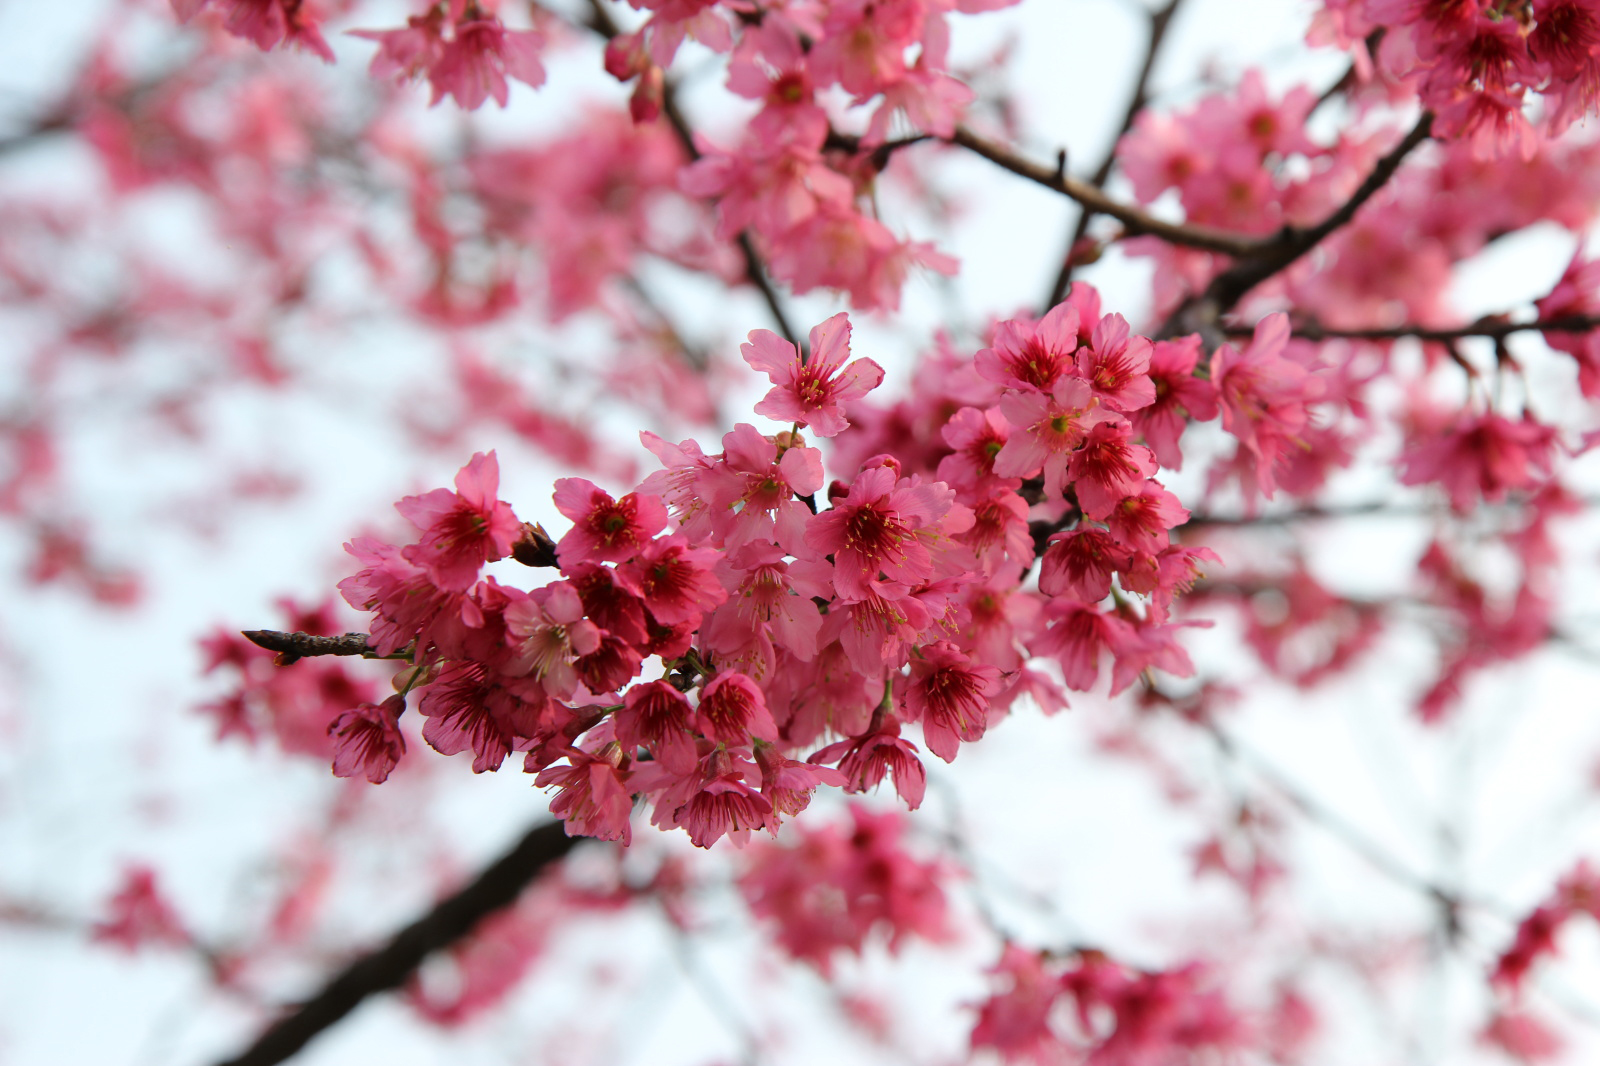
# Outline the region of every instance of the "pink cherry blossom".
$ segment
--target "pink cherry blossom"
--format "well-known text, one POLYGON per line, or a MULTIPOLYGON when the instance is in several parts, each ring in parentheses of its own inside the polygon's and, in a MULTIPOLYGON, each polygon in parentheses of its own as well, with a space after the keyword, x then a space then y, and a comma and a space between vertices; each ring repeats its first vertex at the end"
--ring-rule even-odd
MULTIPOLYGON (((847 496, 830 510, 813 517, 806 530, 806 543, 818 551, 834 555, 836 587, 846 600, 861 600, 881 577, 913 586, 933 576, 934 562, 929 540, 944 531, 955 531, 952 524, 960 519, 952 510, 954 493, 940 483, 919 484, 909 479, 899 479, 891 468, 876 467, 863 471, 853 483, 847 496)), ((970 511, 964 524, 971 525, 970 511)))
POLYGON ((557 544, 557 554, 564 572, 582 563, 627 560, 639 552, 649 540, 667 524, 666 509, 659 497, 644 493, 630 493, 616 499, 583 478, 563 478, 555 482, 554 501, 558 510, 575 524, 557 544))
POLYGON ((91 934, 96 941, 114 944, 126 951, 135 951, 146 946, 182 946, 191 943, 191 937, 174 907, 159 889, 156 871, 147 865, 131 864, 123 868, 120 886, 106 905, 106 916, 94 924, 91 934))
POLYGON ((989 698, 997 690, 1000 671, 993 666, 973 662, 950 642, 941 641, 923 647, 911 662, 911 673, 902 697, 908 721, 921 721, 925 741, 930 751, 948 763, 953 761, 962 743, 980 740, 988 725, 989 698))
POLYGON ((1100 422, 1090 427, 1082 445, 1071 454, 1066 472, 1085 515, 1096 520, 1105 520, 1122 500, 1137 493, 1148 477, 1155 473, 1156 465, 1148 448, 1132 443, 1132 428, 1124 419, 1100 422))
POLYGON ((576 589, 569 582, 559 582, 533 592, 526 598, 514 600, 505 610, 505 622, 514 657, 507 667, 508 672, 531 674, 551 696, 563 699, 571 697, 578 683, 574 660, 597 651, 601 640, 601 632, 594 622, 584 617, 584 606, 576 589))
POLYGON ((440 488, 421 496, 406 497, 395 506, 422 534, 418 542, 402 550, 404 558, 425 568, 442 589, 465 592, 476 580, 483 563, 506 557, 521 533, 521 524, 509 506, 496 498, 499 479, 498 460, 493 452, 477 454, 457 475, 455 493, 440 488))
POLYGON ((849 353, 850 324, 846 313, 839 313, 813 329, 809 335, 810 356, 803 364, 796 348, 768 330, 754 330, 740 350, 748 365, 767 374, 775 386, 755 408, 756 412, 775 419, 810 427, 820 437, 832 437, 849 426, 841 405, 864 396, 882 381, 883 369, 870 359, 861 358, 844 365, 849 353))
POLYGON ((1036 323, 1021 319, 1003 321, 996 329, 993 346, 979 351, 974 360, 978 372, 994 383, 1012 388, 1050 392, 1062 374, 1075 368, 1074 356, 1080 345, 1080 317, 1078 309, 1070 300, 1058 305, 1036 323))
POLYGON ((404 697, 397 695, 384 699, 382 704, 363 704, 340 715, 328 727, 329 735, 335 738, 333 773, 338 777, 364 776, 373 784, 383 783, 406 752, 405 741, 398 727, 398 719, 405 707, 404 697))

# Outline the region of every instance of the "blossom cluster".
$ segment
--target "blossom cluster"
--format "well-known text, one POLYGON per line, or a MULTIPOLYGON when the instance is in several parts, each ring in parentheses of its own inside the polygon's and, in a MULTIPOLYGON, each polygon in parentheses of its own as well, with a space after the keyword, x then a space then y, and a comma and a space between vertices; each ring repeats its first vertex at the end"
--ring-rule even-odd
POLYGON ((993 971, 999 988, 981 1006, 971 1038, 973 1049, 991 1049, 1008 1061, 1081 1061, 1094 1064, 1153 1064, 1228 1055, 1255 1041, 1245 1016, 1228 1002, 1213 976, 1199 963, 1168 970, 1141 971, 1115 961, 1094 949, 1076 952, 1072 959, 1056 958, 1009 944, 993 971))
POLYGON ((553 503, 572 525, 558 540, 522 523, 498 494, 495 455, 475 455, 455 485, 399 502, 418 539, 402 546, 360 537, 347 546, 362 568, 339 586, 352 606, 368 611, 373 652, 410 659, 400 695, 347 712, 335 722, 336 772, 382 779, 400 756, 397 717, 414 692, 428 743, 446 755, 471 751, 475 771, 495 770, 515 750, 573 833, 627 840, 634 796, 648 796, 657 826, 684 828, 697 845, 777 827, 825 784, 858 793, 889 777, 910 807, 922 802, 926 771, 903 727, 917 723, 928 750, 949 762, 1026 692, 1051 709, 1064 704, 1059 685, 1087 691, 1109 659, 1114 693, 1153 668, 1181 675, 1192 671, 1170 610, 1212 553, 1171 539, 1189 514, 1155 476, 1160 462, 1178 462, 1178 436, 1188 418, 1218 418, 1255 454, 1268 487, 1278 451, 1298 426, 1294 397, 1309 393, 1303 369, 1280 358, 1284 335, 1270 322, 1244 354, 1227 345, 1212 358, 1210 380, 1194 376, 1199 340, 1150 343, 1083 286, 1042 319, 1000 322, 991 345, 949 369, 950 410, 933 441, 906 440, 877 452, 881 427, 851 423, 884 372, 871 359, 850 359, 848 318, 840 313, 811 331, 808 357, 769 331, 753 331, 742 353, 773 385, 754 412, 791 425, 770 436, 743 422, 724 436, 720 453, 643 434, 662 467, 620 498, 579 477, 558 480, 553 503), (480 575, 484 564, 509 557, 559 569, 560 580, 526 591, 480 575), (823 455, 807 438, 831 438, 849 477, 825 483, 823 455))
POLYGON ((1331 42, 1356 51, 1363 69, 1407 90, 1438 115, 1440 134, 1475 141, 1484 152, 1517 152, 1531 156, 1541 135, 1555 136, 1596 110, 1600 85, 1600 7, 1591 0, 1441 0, 1325 0, 1323 12, 1312 30, 1312 40, 1331 42), (1542 106, 1531 122, 1527 110, 1536 100, 1542 106), (1368 47, 1377 42, 1375 56, 1368 47))

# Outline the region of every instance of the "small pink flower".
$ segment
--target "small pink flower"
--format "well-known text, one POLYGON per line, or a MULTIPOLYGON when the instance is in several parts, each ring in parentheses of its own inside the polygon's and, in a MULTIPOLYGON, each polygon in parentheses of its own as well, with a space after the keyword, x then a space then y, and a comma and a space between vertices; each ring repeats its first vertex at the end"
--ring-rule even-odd
POLYGON ((625 846, 631 842, 630 817, 633 801, 623 773, 619 769, 621 754, 617 744, 609 743, 597 754, 570 748, 565 752, 569 765, 550 766, 540 771, 534 782, 537 787, 556 786, 558 791, 549 804, 551 813, 564 821, 569 835, 589 836, 604 840, 618 840, 625 846))
POLYGON ((398 718, 405 708, 403 696, 393 695, 377 705, 365 703, 343 713, 329 725, 328 732, 335 742, 333 772, 335 776, 345 778, 362 775, 375 785, 385 781, 406 750, 403 736, 398 727, 398 718))
POLYGON ((1181 506, 1176 497, 1152 479, 1141 483, 1137 491, 1126 496, 1115 505, 1104 519, 1112 533, 1121 543, 1141 552, 1152 554, 1161 553, 1169 544, 1169 530, 1183 524, 1189 517, 1189 512, 1181 506))
POLYGON ((172 0, 172 5, 181 22, 187 22, 207 6, 213 6, 223 12, 224 26, 229 33, 250 41, 264 52, 283 42, 310 51, 331 64, 336 58, 320 32, 319 17, 314 5, 304 0, 172 0))
POLYGON ((1131 443, 1132 433, 1130 424, 1120 419, 1114 422, 1101 422, 1091 427, 1081 447, 1072 453, 1067 471, 1083 512, 1092 519, 1104 520, 1123 499, 1137 493, 1148 477, 1156 472, 1156 464, 1148 448, 1131 443))
POLYGON ((1040 591, 1049 596, 1067 596, 1089 603, 1097 603, 1110 593, 1112 576, 1115 571, 1127 567, 1132 559, 1132 552, 1106 531, 1088 526, 1081 526, 1074 530, 1053 535, 1042 559, 1039 586, 1040 591))
POLYGON ((1447 490, 1455 511, 1467 513, 1479 497, 1492 503, 1502 499, 1511 490, 1532 490, 1550 476, 1557 431, 1527 415, 1517 422, 1491 412, 1475 415, 1464 411, 1456 423, 1440 432, 1419 434, 1410 441, 1402 459, 1401 483, 1411 485, 1437 482, 1447 490))
POLYGON ((926 771, 916 754, 917 746, 899 737, 899 725, 891 716, 890 721, 880 730, 830 745, 812 754, 807 761, 824 764, 837 761, 837 767, 847 778, 846 791, 854 793, 865 792, 881 783, 886 773, 892 775, 896 790, 909 808, 915 810, 921 805, 926 790, 926 771))
POLYGON ((941 460, 937 472, 937 478, 957 488, 971 490, 999 478, 994 471, 995 460, 1009 438, 1010 426, 997 408, 982 410, 965 406, 955 413, 941 431, 941 437, 954 452, 941 460))
POLYGON ((1172 341, 1157 341, 1151 349, 1148 372, 1153 383, 1154 395, 1153 402, 1130 415, 1136 432, 1142 436, 1162 466, 1175 470, 1181 469, 1182 455, 1179 446, 1180 437, 1190 418, 1206 421, 1217 417, 1216 391, 1212 383, 1194 376, 1201 349, 1201 339, 1197 333, 1172 341))
POLYGON ((723 463, 715 469, 707 495, 711 498, 710 523, 731 551, 758 539, 777 543, 793 554, 802 554, 804 527, 811 512, 796 497, 810 497, 823 486, 822 456, 818 450, 793 442, 779 454, 778 444, 742 422, 723 438, 723 463))
POLYGON ((452 40, 446 44, 429 74, 433 105, 450 94, 462 108, 476 109, 491 95, 501 107, 506 107, 509 97, 507 75, 535 88, 543 85, 546 75, 539 56, 544 37, 534 31, 508 31, 497 18, 489 17, 457 22, 452 40))
POLYGON ((1009 564, 1026 568, 1034 559, 1034 546, 1028 523, 1028 505, 1016 492, 1002 490, 974 503, 972 507, 973 523, 969 529, 956 535, 956 540, 973 551, 978 571, 985 575, 994 574, 1009 564))
POLYGON ((496 454, 492 452, 475 454, 455 477, 456 491, 438 489, 420 496, 406 497, 396 504, 397 510, 422 532, 419 542, 403 549, 404 558, 426 569, 442 589, 459 592, 469 589, 476 580, 483 563, 506 557, 521 533, 521 523, 508 504, 496 499, 499 474, 496 454))
POLYGON ((762 775, 762 791, 772 806, 773 817, 769 829, 776 831, 780 817, 791 817, 806 809, 817 788, 824 784, 842 788, 846 783, 846 777, 836 769, 792 760, 782 754, 775 746, 757 744, 754 753, 762 775))
POLYGON ((809 426, 817 436, 832 437, 849 426, 841 404, 863 397, 883 380, 883 368, 867 357, 843 364, 849 353, 850 324, 846 313, 841 312, 811 330, 809 338, 811 350, 809 360, 802 364, 797 348, 768 330, 753 330, 740 351, 751 368, 766 373, 775 386, 755 408, 756 413, 778 420, 809 426))
POLYGON ((640 746, 648 747, 656 760, 673 774, 687 774, 693 771, 697 761, 695 745, 690 732, 694 722, 694 712, 683 695, 665 681, 654 681, 629 689, 623 707, 617 711, 614 721, 615 735, 625 752, 630 753, 640 746))
POLYGON ((1089 429, 1101 422, 1118 419, 1118 415, 1098 407, 1087 383, 1079 378, 1064 375, 1057 378, 1050 392, 1028 391, 1007 392, 1001 399, 1000 410, 1013 429, 995 458, 993 469, 997 476, 1027 478, 1043 472, 1046 494, 1059 498, 1066 485, 1068 464, 1075 448, 1082 444, 1089 429))
POLYGON ((702 616, 726 600, 727 596, 711 569, 719 554, 712 548, 691 548, 687 539, 679 533, 647 543, 632 560, 619 568, 619 576, 635 589, 652 617, 662 625, 671 627, 687 623, 697 625, 702 616))
POLYGON ((733 747, 746 747, 754 737, 775 744, 780 738, 761 689, 748 677, 741 673, 719 673, 703 690, 695 716, 695 726, 708 739, 733 747))
POLYGON ((1100 403, 1116 411, 1129 412, 1148 406, 1156 397, 1155 387, 1150 378, 1151 341, 1143 337, 1131 336, 1127 321, 1119 314, 1104 316, 1094 328, 1090 345, 1078 350, 1076 361, 1077 373, 1087 381, 1100 403))
POLYGON ((912 658, 909 684, 904 686, 903 701, 908 720, 921 722, 925 740, 930 751, 947 762, 954 761, 961 743, 980 740, 987 727, 990 698, 997 689, 1000 673, 996 667, 973 662, 950 642, 940 641, 920 648, 920 655, 912 658))
POLYGON ((659 497, 642 493, 630 493, 617 500, 592 483, 583 478, 562 478, 555 482, 554 502, 558 510, 575 524, 557 545, 557 555, 564 573, 578 564, 596 562, 621 562, 638 553, 667 523, 666 509, 659 497))
POLYGON ((1059 304, 1037 322, 1021 319, 1002 321, 996 329, 993 347, 980 350, 975 357, 976 370, 986 379, 1008 388, 1050 392, 1060 377, 1074 367, 1074 354, 1079 348, 1080 313, 1074 303, 1069 301, 1059 304))
POLYGON ((674 812, 674 822, 684 828, 693 844, 707 849, 725 834, 737 846, 743 846, 751 830, 765 828, 771 819, 772 808, 767 798, 742 780, 738 774, 722 774, 705 784, 688 802, 674 812))
POLYGON ((511 673, 532 674, 552 697, 570 699, 579 681, 573 662, 579 657, 592 653, 599 647, 601 636, 599 628, 584 616, 583 605, 577 592, 569 582, 559 582, 531 592, 527 598, 514 600, 504 611, 505 623, 513 658, 506 668, 511 673))
POLYGON ((586 688, 595 693, 614 692, 640 673, 643 657, 634 646, 609 632, 604 632, 596 650, 578 658, 574 664, 574 669, 586 688))
POLYGON ((916 530, 933 523, 951 503, 949 498, 942 500, 932 486, 907 487, 889 467, 877 467, 862 472, 853 483, 848 495, 832 509, 814 517, 807 528, 806 543, 820 552, 834 555, 836 584, 841 595, 850 600, 861 599, 881 575, 912 586, 932 575, 932 561, 927 547, 915 534, 916 530))
POLYGON ((130 952, 148 945, 182 946, 191 943, 191 939, 176 911, 159 890, 155 870, 141 863, 124 867, 120 886, 107 905, 107 916, 93 925, 92 936, 96 942, 110 943, 130 952))

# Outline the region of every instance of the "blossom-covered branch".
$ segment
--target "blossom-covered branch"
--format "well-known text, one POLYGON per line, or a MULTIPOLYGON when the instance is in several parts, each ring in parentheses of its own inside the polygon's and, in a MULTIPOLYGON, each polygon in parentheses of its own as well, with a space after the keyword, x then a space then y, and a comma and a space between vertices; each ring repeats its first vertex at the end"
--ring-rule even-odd
POLYGON ((1354 218, 1357 212, 1387 183, 1410 153, 1430 136, 1434 119, 1432 112, 1424 112, 1412 128, 1393 149, 1380 159, 1354 193, 1319 223, 1306 229, 1287 227, 1273 239, 1216 276, 1199 297, 1173 314, 1162 331, 1163 335, 1183 333, 1205 326, 1210 327, 1255 286, 1284 270, 1354 218))
MULTIPOLYGON (((1564 314, 1556 316, 1521 322, 1513 321, 1506 315, 1488 316, 1459 327, 1430 327, 1417 324, 1404 324, 1390 327, 1332 328, 1310 320, 1295 321, 1293 328, 1294 335, 1313 341, 1340 339, 1384 341, 1410 338, 1423 341, 1444 343, 1471 338, 1502 339, 1519 333, 1532 332, 1567 334, 1584 334, 1600 329, 1600 314, 1564 314)), ((1231 327, 1224 331, 1231 335, 1247 335, 1250 331, 1237 327, 1231 327)))

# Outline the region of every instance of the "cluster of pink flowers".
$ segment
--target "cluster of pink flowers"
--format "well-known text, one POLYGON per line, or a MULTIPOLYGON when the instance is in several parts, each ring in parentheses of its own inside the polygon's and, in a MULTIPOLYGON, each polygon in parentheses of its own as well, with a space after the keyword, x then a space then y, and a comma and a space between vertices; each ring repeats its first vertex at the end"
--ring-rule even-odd
POLYGON ((1480 0, 1325 0, 1323 15, 1313 27, 1313 40, 1355 49, 1365 70, 1409 91, 1438 115, 1440 134, 1475 141, 1483 152, 1533 152, 1540 135, 1557 136, 1573 123, 1594 112, 1600 87, 1600 6, 1592 0, 1537 0, 1514 3, 1480 0), (1376 30, 1384 31, 1375 57, 1369 54, 1366 42, 1376 30), (1537 130, 1525 111, 1537 99, 1543 106, 1536 114, 1537 130))
POLYGON ((788 954, 829 974, 833 957, 841 952, 859 955, 872 935, 885 934, 891 951, 907 937, 937 942, 950 936, 946 899, 940 883, 947 871, 936 861, 918 860, 905 849, 906 819, 896 812, 874 813, 860 805, 851 805, 849 831, 836 825, 800 826, 787 845, 767 843, 750 848, 739 883, 754 915, 772 924, 777 942, 788 954))
MULTIPOLYGON (((918 723, 929 750, 949 762, 1025 692, 1060 707, 1059 683, 1031 661, 1053 660, 1068 688, 1090 689, 1108 658, 1114 693, 1151 668, 1190 673, 1170 607, 1212 554, 1170 540, 1188 514, 1154 477, 1158 452, 1175 459, 1182 418, 1225 416, 1270 472, 1271 447, 1295 427, 1286 396, 1306 392, 1299 367, 1279 368, 1268 333, 1242 357, 1225 347, 1212 366, 1222 391, 1193 376, 1195 340, 1153 346, 1083 286, 1044 319, 1001 322, 993 342, 945 380, 953 394, 936 444, 901 440, 891 453, 862 398, 883 379, 871 359, 849 360, 850 323, 841 313, 811 331, 809 358, 766 330, 752 332, 743 354, 773 385, 754 410, 793 427, 769 436, 744 423, 724 436, 720 453, 643 434, 663 467, 620 498, 579 477, 556 482, 555 506, 573 525, 556 541, 544 541, 499 499, 495 456, 477 455, 449 489, 399 503, 418 534, 400 547, 364 538, 348 546, 363 568, 340 586, 351 605, 370 612, 375 651, 412 659, 405 685, 419 696, 426 741, 445 754, 472 751, 475 771, 492 770, 518 750, 571 832, 627 840, 633 796, 648 796, 657 826, 684 828, 697 845, 777 827, 825 784, 860 792, 888 778, 911 807, 922 802, 925 769, 902 727, 918 723), (527 592, 478 575, 485 563, 511 556, 560 569, 561 580, 527 592), (843 457, 885 443, 825 489, 823 457, 805 436, 830 437, 843 457), (1023 583, 1042 554, 1037 592, 1023 583), (918 469, 899 456, 925 456, 918 469)), ((342 715, 334 726, 337 771, 382 778, 399 758, 401 696, 342 715)))
POLYGON ((1076 951, 1070 958, 1055 957, 1008 944, 993 972, 1000 988, 979 1006, 979 1017, 970 1037, 973 1049, 990 1048, 1008 1061, 1079 1061, 1098 1066, 1147 1066, 1227 1055, 1249 1044, 1253 1037, 1247 1020, 1228 1001, 1204 965, 1194 964, 1167 970, 1136 970, 1093 950, 1076 951))
MULTIPOLYGON (((881 98, 859 146, 868 150, 884 144, 896 113, 926 134, 948 138, 973 93, 945 71, 948 8, 973 11, 1009 6, 1015 0, 968 0, 954 5, 926 0, 881 4, 848 2, 792 4, 767 12, 723 47, 731 48, 728 89, 762 105, 737 146, 728 150, 702 141, 703 158, 683 172, 683 188, 696 195, 718 198, 720 236, 754 233, 773 273, 799 293, 825 287, 847 292, 856 307, 894 309, 907 272, 915 265, 953 274, 957 263, 926 244, 897 238, 868 205, 881 164, 834 139, 830 118, 816 94, 838 85, 859 105, 881 98)), ((614 39, 608 53, 608 67, 620 77, 637 70, 639 61, 617 60, 624 51, 641 49, 640 37, 614 39)), ((674 3, 663 5, 642 34, 648 35, 674 3)))
POLYGON ((369 68, 373 77, 405 80, 427 78, 435 105, 448 95, 462 108, 476 109, 491 97, 503 108, 509 100, 508 76, 536 88, 544 83, 545 71, 540 57, 545 36, 536 30, 509 30, 482 0, 441 0, 428 6, 424 14, 410 17, 405 28, 386 30, 354 30, 352 35, 372 40, 380 47, 369 68))

